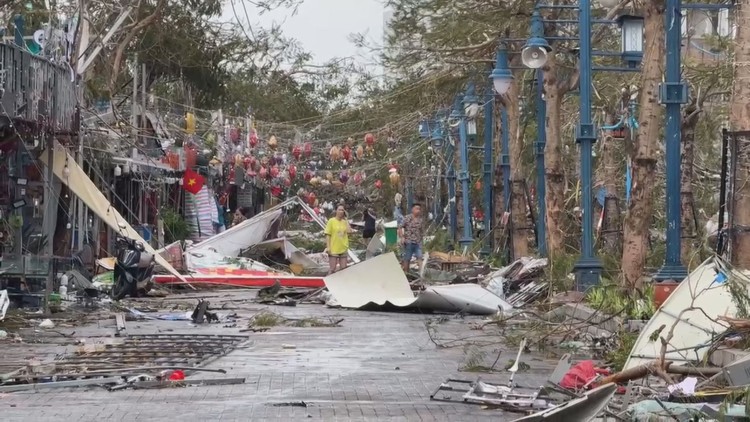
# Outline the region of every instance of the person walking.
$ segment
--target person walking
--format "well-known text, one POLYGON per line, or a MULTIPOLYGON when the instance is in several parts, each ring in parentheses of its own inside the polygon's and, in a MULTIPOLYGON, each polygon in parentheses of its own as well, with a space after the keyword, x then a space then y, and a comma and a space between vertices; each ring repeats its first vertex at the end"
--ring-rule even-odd
POLYGON ((374 236, 376 232, 376 218, 374 209, 372 207, 368 207, 365 212, 364 217, 364 227, 362 236, 365 241, 369 242, 374 236))
POLYGON ((239 224, 248 219, 248 215, 249 215, 251 211, 249 207, 240 207, 238 208, 237 208, 233 216, 232 226, 238 225, 239 224))
POLYGON ((337 205, 335 216, 329 219, 324 232, 326 236, 326 249, 329 259, 329 274, 345 269, 348 261, 349 235, 352 230, 346 218, 346 213, 344 205, 337 205))
POLYGON ((404 272, 408 272, 409 266, 413 256, 418 260, 422 260, 422 242, 424 235, 424 222, 421 213, 421 205, 414 202, 410 214, 404 217, 402 222, 399 226, 399 236, 403 250, 403 256, 402 267, 404 272))

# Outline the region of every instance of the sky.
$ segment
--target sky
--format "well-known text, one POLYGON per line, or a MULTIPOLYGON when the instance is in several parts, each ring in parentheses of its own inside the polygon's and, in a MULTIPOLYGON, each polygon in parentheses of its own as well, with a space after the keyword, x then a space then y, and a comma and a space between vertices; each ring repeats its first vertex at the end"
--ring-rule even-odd
MULTIPOLYGON (((251 16, 250 20, 263 27, 269 27, 274 23, 283 23, 282 29, 287 36, 298 40, 304 49, 312 53, 314 64, 321 64, 337 57, 353 57, 363 65, 373 66, 375 60, 371 53, 357 48, 350 40, 350 34, 366 32, 369 43, 375 42, 380 47, 383 39, 384 11, 383 0, 304 0, 294 15, 292 10, 280 9, 262 15, 251 16)), ((228 20, 236 21, 231 5, 227 2, 223 17, 228 20)), ((244 23, 244 12, 239 4, 234 3, 240 17, 244 23)), ((247 0, 246 5, 251 15, 253 10, 258 10, 247 0)))

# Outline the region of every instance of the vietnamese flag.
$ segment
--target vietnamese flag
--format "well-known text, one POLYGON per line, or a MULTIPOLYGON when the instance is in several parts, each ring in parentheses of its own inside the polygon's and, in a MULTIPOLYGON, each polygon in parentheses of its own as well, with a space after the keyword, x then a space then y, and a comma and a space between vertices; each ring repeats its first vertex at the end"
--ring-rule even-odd
POLYGON ((194 195, 200 192, 205 182, 205 178, 198 173, 190 169, 187 169, 184 174, 183 179, 183 188, 188 192, 194 195))

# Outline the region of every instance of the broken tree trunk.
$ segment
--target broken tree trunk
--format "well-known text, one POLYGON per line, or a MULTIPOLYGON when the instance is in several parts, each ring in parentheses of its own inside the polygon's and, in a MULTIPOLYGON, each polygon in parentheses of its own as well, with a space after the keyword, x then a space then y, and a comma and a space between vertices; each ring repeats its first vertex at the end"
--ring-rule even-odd
POLYGON ((555 57, 555 51, 548 53, 548 60, 543 69, 543 88, 545 97, 546 113, 546 143, 544 152, 546 193, 545 199, 546 205, 546 216, 537 216, 546 219, 547 243, 549 257, 556 257, 564 254, 565 240, 565 228, 569 226, 565 222, 565 173, 563 163, 561 104, 564 90, 558 80, 558 69, 555 57))
POLYGON ((737 32, 734 41, 734 54, 733 85, 730 112, 730 127, 733 132, 745 132, 735 135, 737 156, 735 160, 736 166, 732 173, 736 175, 732 197, 732 225, 730 232, 732 237, 731 254, 733 264, 742 269, 750 269, 750 132, 750 98, 750 33, 750 0, 738 0, 735 4, 736 27, 737 32))
POLYGON ((640 126, 635 143, 632 164, 632 187, 631 200, 623 225, 623 246, 622 263, 623 282, 626 287, 639 289, 642 285, 648 245, 649 230, 653 215, 653 195, 656 176, 657 147, 663 120, 663 110, 659 102, 659 85, 664 74, 665 26, 665 0, 649 0, 644 3, 644 54, 640 90, 640 107, 639 120, 640 126))
MULTIPOLYGON (((494 243, 496 247, 502 247, 504 229, 503 220, 503 216, 505 212, 506 206, 504 199, 504 177, 502 164, 499 158, 495 162, 494 193, 494 220, 492 225, 493 229, 494 243)), ((508 151, 503 151, 501 139, 503 132, 509 129, 502 126, 501 109, 504 105, 499 97, 495 95, 495 106, 493 110, 493 115, 496 128, 493 139, 494 149, 497 158, 503 154, 508 154, 508 151)))
POLYGON ((518 105, 518 100, 520 88, 517 83, 512 83, 509 91, 504 97, 508 118, 510 138, 511 197, 510 216, 511 221, 512 253, 513 259, 518 259, 529 255, 529 228, 530 224, 527 218, 527 205, 525 188, 525 175, 523 165, 523 153, 524 135, 520 129, 520 115, 518 105))

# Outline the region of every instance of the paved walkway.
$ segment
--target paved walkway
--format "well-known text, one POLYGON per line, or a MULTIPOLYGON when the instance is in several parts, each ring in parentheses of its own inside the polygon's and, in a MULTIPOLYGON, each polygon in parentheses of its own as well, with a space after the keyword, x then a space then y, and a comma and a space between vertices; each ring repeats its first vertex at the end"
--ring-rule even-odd
MULTIPOLYGON (((237 334, 250 316, 265 308, 291 318, 315 317, 324 320, 328 317, 345 318, 340 327, 309 328, 275 327, 264 333, 248 333, 250 340, 245 346, 207 365, 211 368, 225 368, 227 375, 202 373, 193 377, 246 377, 245 385, 208 386, 151 390, 128 390, 109 392, 99 388, 83 388, 0 395, 0 421, 100 421, 104 420, 245 421, 286 421, 303 420, 348 421, 376 420, 381 421, 511 421, 520 416, 467 404, 430 401, 429 396, 440 383, 448 377, 475 379, 478 373, 459 373, 458 369, 467 358, 467 352, 461 348, 438 348, 429 340, 424 323, 430 316, 412 314, 382 313, 329 309, 319 305, 305 305, 294 308, 261 306, 242 300, 249 292, 210 292, 212 306, 225 303, 243 318, 236 328, 225 328, 218 324, 195 326, 186 322, 154 321, 128 323, 128 334, 164 332, 185 334, 196 333, 237 334), (288 406, 283 404, 301 401, 307 403, 307 407, 288 406)), ((516 380, 526 385, 539 385, 551 370, 550 362, 539 359, 526 359, 532 369, 517 376, 516 380)), ((114 332, 114 319, 108 319, 76 329, 76 336, 86 336, 89 343, 114 332)), ((470 335, 468 319, 447 321, 440 325, 441 331, 470 335)), ((506 374, 484 375, 487 380, 507 381, 506 374)), ((508 350, 499 361, 500 368, 516 354, 508 350)), ((183 295, 177 300, 188 304, 195 303, 183 295)), ((487 355, 489 365, 496 357, 487 355)), ((32 349, 41 354, 42 349, 37 346, 32 349)))

